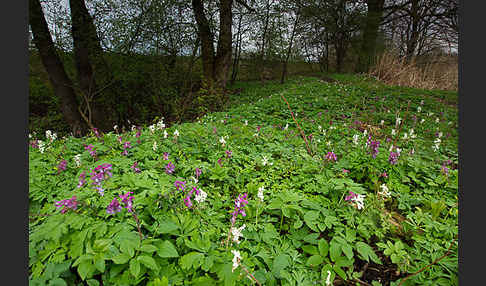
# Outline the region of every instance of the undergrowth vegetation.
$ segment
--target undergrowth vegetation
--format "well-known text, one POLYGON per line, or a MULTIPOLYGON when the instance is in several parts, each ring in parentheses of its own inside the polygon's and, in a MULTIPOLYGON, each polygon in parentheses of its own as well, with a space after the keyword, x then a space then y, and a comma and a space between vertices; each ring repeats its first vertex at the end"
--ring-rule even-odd
POLYGON ((335 75, 336 83, 324 82, 316 78, 304 77, 291 79, 284 85, 277 84, 237 83, 235 87, 243 91, 230 97, 230 107, 227 111, 207 114, 194 122, 166 126, 162 118, 156 118, 151 126, 136 126, 124 134, 116 127, 109 134, 93 130, 92 135, 82 138, 59 138, 53 133, 31 134, 29 154, 29 285, 337 285, 344 281, 349 285, 458 285, 457 235, 458 231, 457 109, 453 104, 444 104, 458 99, 455 93, 385 86, 379 83, 344 75, 335 75))

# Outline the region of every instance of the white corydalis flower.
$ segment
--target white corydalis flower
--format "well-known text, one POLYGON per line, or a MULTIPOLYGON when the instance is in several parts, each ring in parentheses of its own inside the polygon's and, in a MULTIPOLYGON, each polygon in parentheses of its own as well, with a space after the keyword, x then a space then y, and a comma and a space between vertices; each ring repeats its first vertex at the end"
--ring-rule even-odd
POLYGON ((115 132, 118 132, 118 125, 114 125, 113 128, 115 132))
POLYGON ((358 210, 360 210, 364 208, 364 199, 366 196, 367 195, 356 194, 356 195, 353 199, 353 200, 356 204, 356 208, 357 206, 358 210))
POLYGON ((244 125, 247 126, 248 124, 248 120, 245 120, 244 125))
POLYGON ((52 132, 53 131, 47 130, 46 133, 46 138, 49 139, 50 142, 53 142, 56 138, 57 140, 57 134, 52 132))
POLYGON ((382 184, 380 187, 381 191, 377 193, 380 195, 384 197, 385 198, 387 198, 391 196, 391 192, 390 194, 388 187, 387 188, 386 184, 382 184))
POLYGON ((76 166, 79 167, 81 166, 81 154, 78 154, 74 156, 73 159, 74 161, 76 166))
POLYGON ((380 123, 380 125, 384 125, 384 120, 381 120, 380 123))
POLYGON ((168 134, 166 130, 164 130, 164 135, 163 133, 165 139, 166 138, 168 137, 168 134))
POLYGON ((357 134, 356 133, 353 137, 353 142, 355 145, 359 145, 358 144, 359 135, 357 134))
POLYGON ((421 119, 420 124, 421 122, 421 124, 425 122, 425 119, 421 119))
POLYGON ((438 118, 436 118, 435 122, 438 123, 439 123, 440 119, 438 118))
POLYGON ((223 146, 225 146, 226 142, 223 136, 222 136, 219 141, 222 145, 223 146))
POLYGON ((391 133, 392 136, 396 135, 396 131, 397 130, 393 129, 392 128, 391 133))
POLYGON ((287 122, 284 128, 284 130, 287 130, 289 126, 287 122))
POLYGON ((233 243, 234 242, 238 244, 240 243, 239 238, 243 236, 242 234, 242 230, 247 226, 244 224, 239 228, 232 227, 231 230, 233 243))
POLYGON ((155 125, 151 125, 148 127, 152 135, 155 131, 155 127, 156 129, 155 125))
POLYGON ((403 139, 408 139, 408 134, 405 132, 403 136, 403 139))
POLYGON ((174 138, 175 136, 177 138, 179 135, 179 131, 176 129, 174 132, 173 136, 174 134, 174 138))
POLYGON ((400 124, 402 120, 400 117, 397 117, 396 120, 396 124, 397 126, 400 125, 400 124))
POLYGON ((367 133, 367 129, 365 129, 363 133, 363 136, 366 136, 368 132, 367 133))
POLYGON ((268 164, 270 166, 274 164, 270 162, 269 162, 267 157, 265 156, 263 156, 262 161, 262 165, 264 166, 268 164))
POLYGON ((259 187, 257 196, 260 200, 262 202, 264 201, 264 197, 263 193, 264 189, 264 186, 260 186, 262 187, 259 187))
POLYGON ((232 252, 234 256, 232 260, 233 263, 232 268, 232 272, 239 266, 241 258, 240 252, 236 250, 231 250, 231 252, 232 252))
POLYGON ((195 199, 196 202, 198 203, 202 203, 206 200, 207 196, 207 193, 200 189, 199 190, 199 194, 196 194, 195 199))
POLYGON ((157 127, 160 131, 161 130, 165 128, 165 124, 163 122, 163 118, 158 121, 160 122, 157 122, 157 127))
POLYGON ((331 273, 328 269, 327 271, 327 275, 325 283, 326 283, 326 286, 330 286, 331 284, 330 277, 331 279, 331 273))
POLYGON ((40 153, 44 153, 45 148, 45 144, 44 141, 40 140, 38 140, 38 146, 40 153))
POLYGON ((421 112, 421 107, 419 107, 421 106, 417 107, 417 112, 421 112))
POLYGON ((153 147, 152 148, 154 152, 157 151, 157 143, 155 140, 153 143, 153 147))
POLYGON ((318 128, 320 133, 322 130, 322 126, 319 125, 318 128))

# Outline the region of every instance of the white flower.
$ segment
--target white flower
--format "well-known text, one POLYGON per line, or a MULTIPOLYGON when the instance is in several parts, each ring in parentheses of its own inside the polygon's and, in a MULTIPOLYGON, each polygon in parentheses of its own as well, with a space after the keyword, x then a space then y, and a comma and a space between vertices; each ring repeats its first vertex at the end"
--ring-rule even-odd
POLYGON ((408 134, 405 132, 403 136, 403 139, 407 139, 408 138, 408 134))
POLYGON ((359 135, 357 134, 356 133, 353 137, 353 142, 355 145, 359 145, 358 144, 359 135))
POLYGON ((401 121, 401 119, 402 118, 398 117, 396 119, 396 124, 397 126, 400 125, 401 121))
POLYGON ((157 143, 155 140, 153 143, 153 149, 152 147, 153 151, 155 151, 157 150, 157 143))
POLYGON ((38 140, 38 145, 40 153, 44 153, 45 148, 45 144, 44 141, 40 140, 38 140))
POLYGON ((439 132, 438 135, 439 138, 441 138, 443 134, 442 132, 439 132))
POLYGON ((260 135, 258 133, 254 133, 253 136, 254 137, 258 137, 260 135))
POLYGON ((269 162, 268 163, 268 158, 265 156, 263 156, 262 161, 262 165, 264 166, 268 164, 270 166, 274 164, 269 162))
POLYGON ((380 125, 384 125, 384 120, 381 120, 380 123, 380 125))
POLYGON ((219 121, 222 123, 224 123, 224 120, 222 119, 219 121))
POLYGON ((132 131, 136 130, 136 126, 134 125, 132 125, 131 130, 132 131))
POLYGON ((421 106, 417 107, 417 111, 420 112, 421 112, 421 107, 419 107, 421 106))
POLYGON ((429 112, 428 115, 429 117, 433 115, 435 113, 429 112))
POLYGON ((319 131, 322 131, 322 126, 319 125, 318 127, 319 131))
POLYGON ((454 123, 450 121, 449 123, 448 121, 448 125, 452 125, 454 123))
MULTIPOLYGON (((206 200, 207 196, 207 193, 200 189, 199 190, 199 194, 196 194, 195 199, 196 202, 198 203, 202 203, 206 200)), ((197 182, 197 179, 196 180, 197 182)))
POLYGON ((223 146, 225 146, 226 142, 223 136, 222 136, 219 141, 222 145, 223 146))
POLYGON ((389 152, 391 152, 393 148, 393 145, 391 145, 389 149, 389 152))
POLYGON ((416 138, 416 136, 414 132, 414 130, 412 127, 409 131, 410 135, 410 138, 413 138, 411 139, 416 138))
POLYGON ((425 119, 421 119, 420 124, 421 122, 421 124, 425 122, 425 119))
POLYGON ((76 154, 78 155, 75 155, 73 159, 75 163, 75 164, 78 168, 81 164, 81 154, 76 154))
POLYGON ((334 126, 330 126, 329 129, 332 130, 337 128, 334 126))
POLYGON ((239 238, 243 236, 241 232, 246 226, 245 224, 238 228, 233 227, 231 228, 232 238, 233 242, 236 242, 238 244, 240 243, 239 238))
POLYGON ((29 133, 28 137, 29 135, 29 139, 33 138, 31 137, 33 136, 29 133))
POLYGON ((396 153, 400 156, 401 150, 402 149, 397 147, 396 149, 396 153))
POLYGON ((438 118, 436 118, 435 122, 438 123, 439 123, 440 119, 438 118))
POLYGON ((413 147, 410 152, 412 156, 415 152, 414 148, 413 147))
POLYGON ((382 196, 387 198, 391 196, 391 192, 390 194, 388 187, 387 188, 386 184, 382 184, 380 187, 382 191, 377 193, 381 195, 382 195, 382 196))
POLYGON ((287 130, 289 126, 287 122, 284 128, 284 130, 287 130))
POLYGON ((191 176, 191 178, 194 182, 196 185, 198 183, 198 179, 193 176, 191 176))
POLYGON ((233 264, 232 268, 232 272, 238 267, 240 262, 241 258, 240 252, 236 250, 231 250, 231 252, 232 252, 234 256, 232 260, 233 264))
POLYGON ((331 141, 327 141, 326 145, 329 146, 331 146, 331 141))
POLYGON ((57 134, 52 132, 53 131, 47 130, 46 133, 46 138, 49 139, 50 142, 53 142, 56 138, 57 140, 57 134))
POLYGON ((174 136, 177 138, 179 135, 179 131, 176 129, 174 132, 174 136))
POLYGON ((351 200, 355 202, 358 209, 359 210, 363 209, 364 207, 364 199, 366 196, 367 195, 356 194, 356 197, 355 197, 351 200))
POLYGON ((245 120, 244 125, 247 126, 248 124, 248 120, 245 120))
POLYGON ((114 125, 113 128, 117 133, 118 127, 118 125, 114 125))
POLYGON ((148 127, 151 133, 153 134, 155 131, 155 125, 151 125, 148 127))
POLYGON ((436 144, 432 146, 432 147, 434 151, 438 151, 439 149, 439 144, 436 144))
POLYGON ((327 275, 325 283, 326 283, 326 286, 330 286, 331 284, 330 277, 331 279, 331 273, 328 269, 327 271, 327 275))
POLYGON ((420 104, 423 105, 424 104, 424 100, 421 100, 420 104))
MULTIPOLYGON (((440 144, 441 140, 440 138, 436 138, 434 141, 434 143, 439 144, 440 144)), ((440 137, 440 136, 439 135, 439 137, 440 137)))
POLYGON ((164 130, 164 138, 167 138, 168 136, 168 134, 166 130, 164 130))
POLYGON ((157 124, 157 128, 160 130, 164 129, 165 128, 165 124, 163 122, 163 117, 162 120, 161 118, 157 124))
POLYGON ((366 136, 367 134, 367 130, 365 129, 363 133, 363 136, 366 136))
POLYGON ((264 186, 262 186, 258 188, 258 192, 257 196, 260 200, 262 202, 264 201, 264 197, 263 193, 264 189, 264 186))
POLYGON ((396 135, 396 131, 397 130, 393 129, 392 128, 391 133, 392 136, 396 135))

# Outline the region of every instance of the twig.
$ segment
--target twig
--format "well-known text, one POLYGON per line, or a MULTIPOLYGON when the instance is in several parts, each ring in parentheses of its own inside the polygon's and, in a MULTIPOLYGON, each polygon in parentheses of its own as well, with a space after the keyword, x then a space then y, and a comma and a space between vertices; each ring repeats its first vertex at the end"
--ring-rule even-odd
POLYGON ((140 242, 141 241, 143 240, 143 236, 141 232, 140 222, 134 210, 132 214, 133 216, 133 217, 135 220, 137 224, 137 227, 140 238, 140 242))
POLYGON ((357 278, 354 278, 354 282, 355 281, 361 284, 361 285, 372 286, 372 285, 368 283, 357 278))
POLYGON ((260 282, 245 268, 247 267, 244 267, 241 263, 240 266, 253 280, 254 281, 260 286, 261 286, 260 282))
POLYGON ((308 154, 311 156, 313 156, 306 138, 306 136, 305 134, 300 127, 300 126, 296 120, 294 116, 290 106, 288 102, 285 97, 284 97, 282 93, 281 96, 283 99, 287 104, 289 110, 293 119, 297 126, 305 142, 308 154))
POLYGON ((399 286, 403 284, 407 279, 422 272, 431 266, 437 263, 444 258, 451 254, 450 250, 454 244, 454 243, 456 240, 456 238, 455 238, 445 253, 440 257, 431 263, 427 265, 419 270, 405 277, 398 285, 399 286))

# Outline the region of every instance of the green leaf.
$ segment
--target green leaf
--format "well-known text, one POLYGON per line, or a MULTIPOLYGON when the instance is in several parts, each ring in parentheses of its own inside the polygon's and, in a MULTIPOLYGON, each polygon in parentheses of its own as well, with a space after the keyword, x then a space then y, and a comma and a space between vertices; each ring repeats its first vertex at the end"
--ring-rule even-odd
POLYGON ((153 245, 148 245, 149 244, 145 245, 142 245, 139 250, 143 252, 150 253, 155 252, 157 249, 157 247, 153 245))
POLYGON ((158 248, 157 253, 160 257, 164 258, 179 257, 179 255, 175 247, 170 241, 167 240, 163 242, 158 244, 158 248))
POLYGON ((134 277, 138 277, 140 273, 141 268, 139 260, 133 259, 131 261, 130 259, 129 268, 130 272, 134 277))
POLYGON ((319 252, 322 257, 326 257, 328 254, 329 250, 329 246, 328 242, 324 239, 320 239, 318 242, 318 246, 319 252))
POLYGON ((83 260, 79 265, 77 269, 79 274, 82 279, 83 280, 84 280, 89 277, 91 277, 96 269, 92 262, 92 260, 83 260))
POLYGON ((96 269, 103 273, 105 270, 105 260, 99 254, 95 256, 93 262, 94 260, 94 264, 96 268, 96 269))
POLYGON ((123 264, 127 263, 132 256, 126 253, 122 253, 118 255, 113 257, 112 260, 113 260, 115 264, 123 264))
POLYGON ((316 246, 312 245, 304 245, 303 244, 302 249, 305 253, 310 253, 308 254, 314 255, 318 254, 318 251, 316 246))
POLYGON ((51 280, 50 281, 48 285, 49 286, 66 286, 68 285, 64 279, 58 277, 56 278, 55 278, 51 280))
POLYGON ((200 266, 201 262, 201 260, 204 256, 204 254, 197 252, 191 252, 187 254, 183 256, 182 256, 179 262, 181 266, 182 269, 189 269, 192 267, 194 267, 196 269, 200 266))
POLYGON ((343 244, 341 244, 342 249, 344 253, 348 259, 352 259, 353 257, 354 256, 352 247, 347 243, 343 244))
POLYGON ((157 233, 159 234, 174 233, 179 227, 178 225, 173 222, 169 220, 167 220, 165 221, 160 223, 159 228, 158 226, 157 233))
POLYGON ((335 262, 340 255, 341 257, 342 250, 341 245, 337 242, 334 240, 333 239, 330 243, 330 244, 329 252, 331 260, 335 262))
POLYGON ((278 278, 280 278, 280 272, 287 267, 290 266, 290 256, 286 254, 278 254, 280 255, 276 256, 273 262, 272 269, 272 273, 278 278))
POLYGON ((372 248, 372 247, 367 244, 363 242, 360 241, 356 243, 356 248, 358 252, 362 257, 362 258, 368 262, 369 262, 370 257, 372 261, 378 264, 382 264, 381 260, 379 258, 375 253, 372 248))
POLYGON ((318 255, 313 255, 307 260, 306 265, 309 266, 314 267, 321 264, 324 260, 324 258, 322 256, 318 255))
POLYGON ((94 279, 89 279, 86 281, 89 286, 98 286, 100 285, 99 281, 98 281, 94 279))
POLYGON ((343 280, 346 280, 347 278, 346 273, 341 269, 342 268, 336 265, 334 265, 333 268, 334 272, 340 276, 343 280))
POLYGON ((137 259, 139 261, 144 265, 150 269, 154 270, 158 270, 158 266, 156 262, 152 257, 144 255, 140 255, 142 256, 138 256, 137 259))

